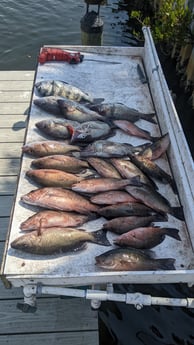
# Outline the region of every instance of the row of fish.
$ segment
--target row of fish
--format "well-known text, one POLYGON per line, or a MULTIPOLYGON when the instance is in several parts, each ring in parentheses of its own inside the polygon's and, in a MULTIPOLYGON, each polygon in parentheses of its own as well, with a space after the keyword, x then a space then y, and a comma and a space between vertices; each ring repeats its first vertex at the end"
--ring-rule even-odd
POLYGON ((161 243, 166 236, 181 241, 178 229, 153 226, 152 222, 159 222, 168 220, 166 214, 170 214, 183 221, 183 213, 181 207, 172 207, 168 201, 157 190, 157 186, 152 178, 170 184, 175 192, 176 187, 170 175, 160 168, 155 162, 167 149, 169 145, 169 138, 168 133, 160 138, 153 138, 150 133, 137 127, 134 122, 143 119, 155 123, 154 114, 143 114, 120 103, 101 103, 102 99, 94 99, 89 95, 70 85, 59 81, 47 81, 36 84, 36 88, 42 97, 33 101, 37 106, 53 114, 64 117, 64 120, 44 120, 36 123, 36 127, 44 133, 58 140, 46 140, 27 144, 23 146, 22 151, 36 157, 31 161, 33 169, 27 170, 26 175, 29 179, 38 183, 41 187, 22 196, 21 201, 27 204, 38 206, 44 209, 22 223, 20 227, 22 231, 29 232, 17 238, 11 243, 11 247, 31 253, 47 255, 59 252, 75 251, 85 249, 87 241, 106 246, 111 245, 106 236, 108 230, 117 235, 112 244, 123 247, 119 249, 115 248, 95 258, 97 265, 103 268, 113 270, 137 270, 174 269, 174 259, 156 259, 151 257, 149 253, 145 254, 141 249, 150 249, 161 243), (113 135, 116 128, 124 130, 127 134, 141 137, 152 142, 135 147, 129 144, 117 143, 101 139, 113 135), (90 232, 83 230, 82 226, 87 222, 101 216, 106 218, 101 230, 90 232), (63 142, 64 139, 70 139, 70 142, 63 142))

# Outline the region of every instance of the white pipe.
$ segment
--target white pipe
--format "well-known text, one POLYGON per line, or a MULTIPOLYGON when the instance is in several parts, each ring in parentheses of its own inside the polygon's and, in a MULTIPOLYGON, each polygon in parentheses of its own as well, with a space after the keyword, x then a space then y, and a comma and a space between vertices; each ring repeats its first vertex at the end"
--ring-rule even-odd
POLYGON ((30 301, 30 297, 34 296, 37 291, 42 294, 50 294, 62 296, 76 297, 80 297, 88 299, 92 301, 111 301, 124 302, 127 304, 133 304, 137 309, 141 309, 143 306, 160 305, 170 306, 174 307, 176 306, 181 307, 194 308, 194 298, 178 298, 158 297, 154 297, 150 295, 139 293, 128 293, 124 294, 111 292, 105 290, 81 289, 69 288, 54 286, 39 286, 39 287, 32 285, 26 285, 24 288, 25 293, 25 297, 27 297, 30 301))

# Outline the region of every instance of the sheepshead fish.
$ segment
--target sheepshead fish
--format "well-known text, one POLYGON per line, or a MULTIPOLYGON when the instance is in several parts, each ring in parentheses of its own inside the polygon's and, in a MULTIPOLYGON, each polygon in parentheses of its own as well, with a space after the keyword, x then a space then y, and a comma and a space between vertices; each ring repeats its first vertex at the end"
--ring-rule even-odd
POLYGON ((155 113, 147 113, 149 114, 142 113, 135 109, 129 107, 122 103, 117 102, 119 103, 103 103, 91 105, 90 108, 98 112, 98 113, 111 120, 111 121, 116 120, 127 120, 134 123, 135 122, 141 119, 154 123, 156 123, 156 122, 153 117, 155 116, 155 113))
POLYGON ((118 249, 113 249, 100 255, 95 257, 96 265, 102 268, 107 270, 120 271, 144 271, 144 270, 148 271, 163 270, 173 270, 175 269, 174 265, 175 259, 170 258, 160 259, 153 259, 150 255, 146 254, 142 251, 134 248, 120 248, 118 249))
POLYGON ((86 161, 78 159, 74 157, 63 155, 52 155, 48 156, 42 157, 32 160, 31 165, 34 167, 42 169, 55 169, 60 170, 71 173, 79 173, 85 169, 88 169, 89 167, 88 163, 86 161))
POLYGON ((44 96, 46 97, 37 98, 33 100, 33 103, 42 110, 43 110, 49 113, 57 116, 61 116, 62 114, 59 106, 57 100, 61 98, 58 96, 44 96))
POLYGON ((125 202, 123 203, 119 203, 114 205, 110 205, 103 207, 98 210, 98 214, 99 214, 104 217, 110 219, 118 217, 131 216, 135 216, 139 215, 140 216, 144 216, 151 215, 153 212, 153 210, 145 205, 137 202, 125 202))
POLYGON ((170 214, 180 220, 184 220, 184 215, 183 210, 181 206, 177 207, 175 207, 171 206, 168 200, 162 195, 157 191, 150 187, 146 185, 141 185, 143 186, 127 186, 126 185, 125 190, 140 202, 142 202, 143 203, 157 212, 170 214))
POLYGON ((74 211, 83 214, 89 214, 93 212, 97 212, 98 206, 91 203, 87 199, 80 195, 72 191, 58 187, 44 187, 32 191, 26 194, 21 197, 21 201, 27 204, 38 206, 49 209, 65 211, 69 212, 74 211))
POLYGON ((154 215, 142 216, 132 216, 118 217, 110 220, 103 224, 103 230, 110 231, 116 234, 122 234, 139 227, 144 227, 148 226, 153 222, 163 222, 167 221, 167 216, 165 215, 163 216, 159 214, 152 214, 154 215))
POLYGON ((166 184, 167 183, 169 183, 171 186, 174 192, 177 193, 177 189, 176 184, 173 178, 161 168, 153 161, 152 161, 144 156, 141 156, 132 154, 131 156, 130 154, 130 158, 135 165, 146 174, 150 177, 152 177, 166 184))
POLYGON ((78 182, 84 179, 85 177, 83 176, 65 172, 61 170, 51 169, 31 169, 26 172, 26 176, 40 185, 48 187, 55 187, 70 188, 73 184, 78 182))
POLYGON ((108 178, 92 178, 86 179, 72 185, 72 190, 76 192, 83 193, 96 193, 110 190, 114 190, 123 189, 125 186, 130 185, 138 185, 140 184, 138 175, 137 176, 130 179, 126 179, 108 178))
POLYGON ((75 251, 80 250, 85 248, 86 242, 90 242, 95 243, 99 245, 109 246, 110 244, 102 230, 98 230, 94 232, 88 232, 80 229, 59 227, 44 228, 44 231, 35 231, 22 235, 14 240, 11 244, 11 248, 23 251, 28 253, 40 255, 50 255, 60 253, 65 253, 71 251, 75 251))
POLYGON ((89 220, 93 219, 93 217, 86 215, 82 215, 75 212, 68 212, 49 210, 45 210, 38 212, 28 218, 20 224, 20 229, 23 231, 30 231, 37 230, 41 227, 40 226, 42 220, 44 222, 44 226, 45 228, 56 227, 74 227, 79 226, 85 223, 89 220))
POLYGON ((37 141, 25 144, 22 148, 22 152, 25 153, 39 157, 58 154, 66 154, 73 151, 80 151, 80 148, 77 146, 67 144, 62 142, 52 140, 48 141, 44 140, 46 141, 37 141))
POLYGON ((97 157, 101 158, 120 157, 127 156, 128 154, 132 152, 133 146, 129 144, 124 144, 103 140, 96 140, 96 141, 90 144, 86 147, 80 152, 81 157, 97 157))
POLYGON ((170 144, 170 141, 169 134, 167 133, 153 143, 147 148, 143 149, 142 152, 139 152, 139 155, 143 156, 150 159, 151 160, 155 160, 162 156, 167 150, 170 144))
POLYGON ((114 132, 111 127, 107 124, 103 122, 99 121, 89 121, 75 126, 70 124, 67 126, 69 131, 71 134, 71 143, 73 143, 77 142, 80 144, 85 143, 89 143, 102 138, 106 138, 113 135, 115 133, 114 132))
POLYGON ((64 99, 60 99, 57 101, 60 108, 60 110, 64 117, 69 120, 76 121, 80 123, 91 121, 96 121, 96 120, 105 122, 105 118, 98 113, 90 109, 82 104, 80 104, 76 102, 64 99))
POLYGON ((174 228, 149 227, 140 227, 129 231, 116 238, 114 241, 114 243, 122 247, 128 247, 140 249, 150 249, 158 245, 163 242, 166 236, 168 236, 180 241, 181 241, 179 234, 178 235, 179 230, 174 228))
POLYGON ((60 96, 68 98, 68 99, 80 102, 81 101, 93 102, 93 97, 87 93, 86 93, 80 89, 63 81, 53 80, 47 80, 39 82, 38 82, 34 85, 41 96, 60 96))
POLYGON ((112 122, 117 126, 117 127, 121 129, 129 135, 131 136, 135 136, 140 138, 145 139, 149 141, 155 141, 159 138, 155 137, 152 137, 150 133, 150 132, 147 131, 139 127, 133 123, 127 120, 116 120, 112 122))
POLYGON ((43 120, 36 123, 35 124, 35 125, 40 131, 49 136, 56 139, 63 139, 63 140, 72 138, 71 137, 71 133, 68 126, 74 126, 74 129, 78 124, 78 122, 73 122, 69 120, 52 120, 48 119, 50 120, 43 120))
POLYGON ((144 174, 142 170, 137 167, 132 161, 128 159, 117 158, 113 158, 110 160, 111 162, 119 172, 123 178, 130 178, 138 175, 140 178, 140 182, 142 182, 144 184, 148 184, 149 186, 157 189, 158 188, 154 181, 145 174, 144 174))
POLYGON ((128 193, 124 191, 108 191, 106 192, 102 192, 95 195, 90 198, 90 201, 93 203, 101 205, 112 205, 124 202, 134 202, 137 200, 134 198, 128 193))
MULTIPOLYGON (((100 176, 110 178, 121 178, 121 176, 119 173, 109 161, 107 160, 96 157, 89 157, 87 160, 88 163, 98 172, 100 176)), ((137 173, 136 176, 138 175, 137 173)))

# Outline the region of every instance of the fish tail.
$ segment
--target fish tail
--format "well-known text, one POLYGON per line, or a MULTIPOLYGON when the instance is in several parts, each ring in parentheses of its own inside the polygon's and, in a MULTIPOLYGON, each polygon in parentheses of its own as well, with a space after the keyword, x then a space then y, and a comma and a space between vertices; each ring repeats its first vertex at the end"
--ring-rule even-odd
POLYGON ((181 239, 179 235, 179 230, 174 228, 166 228, 167 232, 166 234, 171 237, 177 239, 175 240, 181 241, 181 239))
POLYGON ((160 139, 162 138, 160 137, 155 137, 151 136, 151 138, 152 142, 156 142, 160 139))
POLYGON ((157 124, 156 120, 153 118, 156 114, 154 113, 150 113, 148 114, 143 114, 142 113, 141 118, 147 121, 152 123, 157 124))
POLYGON ((142 186, 142 182, 140 180, 140 176, 138 175, 131 178, 131 184, 135 186, 142 186))
POLYGON ((184 221, 185 218, 184 217, 183 207, 181 206, 177 207, 171 207, 171 214, 176 218, 182 221, 184 221))
POLYGON ((166 214, 159 214, 159 213, 155 215, 153 221, 154 222, 163 222, 168 221, 168 215, 166 214))
POLYGON ((175 265, 174 267, 175 259, 171 258, 164 258, 162 259, 155 259, 157 268, 157 270, 175 270, 175 265))
POLYGON ((109 246, 111 245, 109 241, 106 236, 107 236, 106 232, 101 229, 99 230, 98 230, 94 232, 93 233, 93 241, 91 242, 99 244, 100 245, 109 246))

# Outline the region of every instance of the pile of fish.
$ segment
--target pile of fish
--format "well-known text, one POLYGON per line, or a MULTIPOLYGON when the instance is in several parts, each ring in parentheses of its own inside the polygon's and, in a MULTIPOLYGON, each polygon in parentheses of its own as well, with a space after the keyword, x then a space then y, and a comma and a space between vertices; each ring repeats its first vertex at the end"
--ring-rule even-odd
POLYGON ((87 241, 104 246, 112 246, 111 250, 95 257, 96 265, 103 269, 120 271, 141 270, 175 269, 173 258, 156 259, 152 257, 149 250, 155 247, 164 241, 166 236, 176 240, 180 241, 179 230, 171 227, 159 227, 152 224, 156 222, 167 222, 168 214, 182 221, 184 217, 182 207, 173 207, 169 202, 158 190, 157 182, 171 185, 172 189, 176 194, 176 185, 172 177, 157 164, 156 160, 165 153, 170 143, 168 134, 159 137, 154 137, 147 131, 139 127, 134 123, 141 119, 155 124, 155 114, 144 114, 121 103, 106 103, 101 99, 96 99, 76 87, 60 81, 50 80, 38 82, 35 86, 40 97, 34 100, 34 105, 55 116, 55 120, 49 119, 36 122, 37 129, 43 134, 48 136, 48 140, 37 141, 25 144, 22 149, 23 153, 32 156, 31 166, 26 173, 26 178, 37 184, 37 188, 22 196, 21 203, 40 207, 40 211, 31 216, 20 224, 20 229, 24 234, 15 239, 11 244, 11 248, 33 254, 46 255, 87 250, 87 241), (136 146, 126 143, 119 143, 107 138, 113 137, 118 130, 130 136, 136 136, 147 141, 142 145, 136 146), (101 217, 104 221, 101 229, 96 231, 83 231, 84 223, 101 217), (106 238, 109 232, 115 235, 111 242, 106 238))

